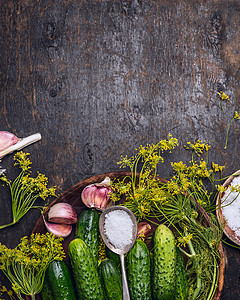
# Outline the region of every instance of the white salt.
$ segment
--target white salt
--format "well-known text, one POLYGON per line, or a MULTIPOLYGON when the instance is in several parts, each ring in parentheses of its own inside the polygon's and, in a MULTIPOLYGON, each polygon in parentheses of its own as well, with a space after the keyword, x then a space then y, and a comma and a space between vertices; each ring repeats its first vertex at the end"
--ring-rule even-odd
POLYGON ((231 186, 235 188, 238 184, 240 187, 240 176, 236 176, 232 181, 230 186, 228 187, 221 200, 222 209, 222 213, 228 225, 231 229, 231 230, 235 232, 237 238, 240 240, 240 197, 239 192, 235 192, 235 191, 231 192, 231 186))
POLYGON ((119 249, 123 249, 125 245, 126 246, 128 245, 132 242, 133 230, 133 223, 128 213, 122 210, 113 210, 115 211, 110 211, 107 215, 106 213, 104 227, 106 235, 109 241, 115 248, 119 249))

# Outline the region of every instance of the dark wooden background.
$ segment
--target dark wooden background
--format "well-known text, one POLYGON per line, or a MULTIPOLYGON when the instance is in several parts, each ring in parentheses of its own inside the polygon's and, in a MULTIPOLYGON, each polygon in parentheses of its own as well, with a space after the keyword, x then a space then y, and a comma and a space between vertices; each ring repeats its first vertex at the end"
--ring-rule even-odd
MULTIPOLYGON (((229 134, 228 149, 224 150, 227 126, 236 111, 240 110, 240 1, 210 0, 173 1, 169 0, 154 1, 148 0, 65 0, 61 1, 47 0, 0 0, 0 130, 6 130, 22 138, 39 131, 43 140, 24 149, 31 154, 33 174, 39 171, 49 177, 49 184, 57 186, 57 192, 61 193, 79 181, 94 175, 119 170, 117 163, 121 155, 132 155, 136 146, 154 143, 166 137, 168 133, 179 139, 180 147, 166 158, 158 173, 162 177, 171 176, 170 161, 189 161, 190 155, 182 146, 188 141, 204 140, 211 141, 209 160, 225 166, 224 175, 229 175, 239 169, 239 136, 240 120, 233 121, 229 134), (231 99, 223 103, 225 114, 221 109, 218 93, 223 90, 231 99)), ((231 247, 224 246, 227 257, 224 288, 221 300, 240 300, 240 251, 231 247)), ((10 247, 16 246, 22 236, 30 234, 36 221, 40 214, 39 210, 32 210, 17 225, 0 231, 0 241, 10 247)), ((0 186, 0 224, 11 222, 10 196, 7 189, 0 186)), ((13 166, 13 154, 2 159, 1 166, 7 169, 8 177, 13 178, 18 172, 13 166)), ((2 275, 0 281, 6 283, 2 275)))

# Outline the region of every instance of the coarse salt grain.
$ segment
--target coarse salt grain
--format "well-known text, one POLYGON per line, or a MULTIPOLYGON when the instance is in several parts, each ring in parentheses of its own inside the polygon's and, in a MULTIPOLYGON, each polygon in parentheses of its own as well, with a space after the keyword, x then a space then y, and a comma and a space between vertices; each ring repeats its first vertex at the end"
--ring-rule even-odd
POLYGON ((231 230, 235 232, 237 238, 240 240, 240 197, 239 193, 235 191, 231 192, 231 186, 234 187, 238 185, 240 185, 240 176, 236 176, 232 181, 230 185, 225 192, 221 200, 222 209, 222 213, 228 225, 231 229, 231 230))
POLYGON ((128 245, 132 242, 133 228, 133 223, 128 213, 122 210, 116 210, 114 211, 110 211, 105 217, 104 227, 106 235, 109 241, 115 248, 119 249, 123 249, 125 245, 126 246, 128 245))

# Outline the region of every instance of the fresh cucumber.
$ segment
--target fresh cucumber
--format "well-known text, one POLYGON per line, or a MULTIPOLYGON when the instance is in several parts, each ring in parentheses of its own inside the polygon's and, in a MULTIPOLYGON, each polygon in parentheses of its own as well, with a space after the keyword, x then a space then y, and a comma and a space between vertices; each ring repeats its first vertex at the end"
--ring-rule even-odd
POLYGON ((127 256, 127 275, 130 294, 131 300, 151 300, 151 286, 150 263, 150 254, 148 249, 146 245, 143 240, 138 239, 135 243, 133 247, 129 252, 127 256))
POLYGON ((99 272, 104 289, 105 293, 105 296, 107 300, 122 300, 123 298, 122 282, 122 278, 121 273, 119 269, 116 265, 115 262, 107 258, 103 260, 102 260, 99 266, 99 272))
POLYGON ((53 260, 49 265, 46 271, 45 275, 44 286, 42 291, 43 299, 47 299, 62 300, 75 300, 77 299, 74 286, 72 277, 69 269, 65 261, 63 261, 53 260), (46 289, 45 291, 43 290, 46 289))
POLYGON ((188 284, 186 268, 185 266, 183 257, 178 247, 177 246, 177 250, 176 269, 176 290, 175 299, 178 300, 185 300, 188 298, 189 284, 188 284))
POLYGON ((176 272, 176 247, 175 238, 172 232, 168 227, 161 223, 157 228, 155 232, 154 239, 154 255, 153 278, 153 291, 154 299, 159 300, 171 300, 175 299, 175 294, 176 272))
POLYGON ((46 277, 45 275, 45 277, 41 293, 40 292, 41 298, 43 300, 54 300, 54 297, 52 293, 52 287, 51 289, 49 281, 46 277))
POLYGON ((107 247, 105 247, 106 257, 110 259, 115 262, 115 263, 120 269, 121 264, 120 260, 120 256, 112 251, 107 247))
POLYGON ((103 300, 104 296, 99 274, 98 273, 97 266, 93 259, 91 251, 83 240, 79 238, 76 238, 69 243, 68 249, 68 253, 70 260, 72 268, 74 280, 75 280, 78 297, 79 299, 90 300, 103 300))
POLYGON ((98 261, 98 257, 99 235, 99 216, 98 212, 94 209, 86 209, 79 216, 76 228, 76 237, 82 239, 86 244, 89 248, 92 253, 95 264, 97 265, 98 261))

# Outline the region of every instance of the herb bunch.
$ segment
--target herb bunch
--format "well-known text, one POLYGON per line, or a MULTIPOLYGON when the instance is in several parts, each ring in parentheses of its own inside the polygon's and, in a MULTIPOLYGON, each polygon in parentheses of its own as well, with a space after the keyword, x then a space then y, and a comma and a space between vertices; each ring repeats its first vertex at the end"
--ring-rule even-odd
POLYGON ((51 196, 55 196, 55 192, 56 188, 52 187, 48 188, 47 186, 48 182, 48 178, 43 174, 38 173, 37 178, 30 177, 31 162, 28 157, 30 153, 25 153, 21 151, 14 155, 15 165, 19 166, 21 172, 13 182, 6 177, 5 173, 0 175, 0 179, 9 186, 11 195, 12 203, 12 222, 4 225, 0 225, 0 229, 10 226, 16 223, 32 208, 37 208, 33 206, 38 197, 44 200, 51 196))
POLYGON ((0 268, 10 281, 13 289, 17 295, 19 299, 23 299, 22 294, 31 296, 34 300, 36 295, 41 291, 45 275, 46 270, 51 261, 56 260, 62 260, 65 256, 62 244, 63 238, 58 238, 54 235, 50 233, 42 234, 37 233, 31 235, 30 239, 23 237, 17 247, 13 249, 9 249, 4 245, 0 243, 0 268))
POLYGON ((123 167, 129 167, 131 172, 131 176, 127 176, 122 180, 113 183, 113 195, 112 199, 116 201, 121 199, 121 196, 125 196, 125 202, 122 204, 132 210, 138 220, 147 220, 153 223, 164 223, 175 228, 175 232, 179 247, 188 247, 188 252, 182 250, 188 257, 188 277, 190 285, 190 299, 212 299, 217 287, 220 259, 219 248, 219 244, 222 238, 223 228, 218 225, 215 215, 212 213, 216 208, 213 203, 213 197, 216 190, 222 191, 224 188, 220 185, 215 185, 217 174, 221 177, 224 167, 212 162, 210 169, 208 166, 208 152, 210 148, 209 142, 199 140, 194 143, 188 142, 185 148, 191 151, 191 159, 188 165, 181 161, 171 163, 174 175, 171 179, 165 182, 158 180, 157 173, 157 164, 164 161, 161 154, 164 150, 173 150, 178 144, 178 140, 169 135, 168 140, 164 140, 155 145, 149 145, 145 147, 140 147, 137 154, 131 158, 122 158, 119 164, 123 167), (204 221, 203 216, 198 213, 198 208, 195 200, 207 210, 209 214, 209 224, 204 225, 204 221), (206 182, 211 185, 211 191, 206 186, 206 182))
POLYGON ((112 190, 113 190, 111 198, 114 201, 119 201, 122 196, 126 196, 125 206, 132 210, 138 220, 149 218, 153 212, 155 206, 154 203, 159 201, 163 202, 166 201, 166 197, 162 190, 159 179, 157 177, 157 167, 159 163, 163 163, 164 159, 162 153, 166 151, 172 151, 178 144, 178 140, 169 134, 167 139, 163 140, 156 144, 147 145, 146 147, 140 146, 136 155, 129 158, 127 157, 121 157, 121 159, 118 163, 121 168, 130 168, 131 176, 127 176, 122 180, 115 181, 112 185, 112 190))
POLYGON ((215 203, 214 195, 216 191, 222 191, 222 185, 214 184, 218 181, 222 179, 222 173, 225 167, 212 162, 210 169, 208 166, 208 152, 211 146, 205 141, 198 140, 194 143, 188 142, 184 147, 192 152, 191 159, 188 165, 181 161, 177 162, 170 162, 174 173, 173 177, 169 180, 167 184, 167 188, 168 192, 172 195, 178 195, 183 193, 187 193, 190 195, 208 212, 215 210, 216 208, 214 203, 215 203), (218 173, 220 178, 216 178, 218 173), (205 154, 205 158, 203 157, 205 154))

